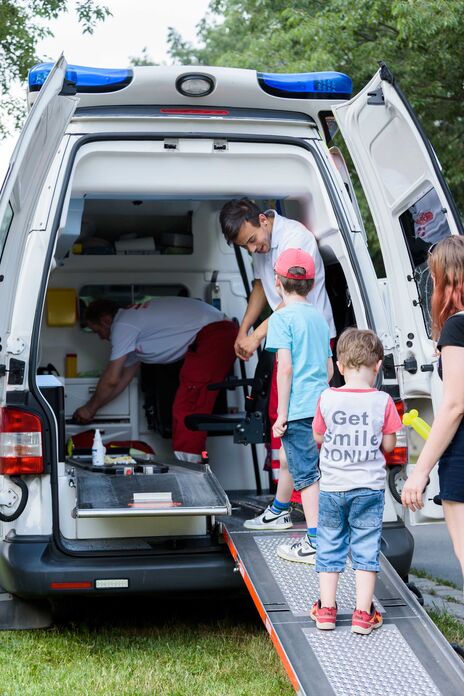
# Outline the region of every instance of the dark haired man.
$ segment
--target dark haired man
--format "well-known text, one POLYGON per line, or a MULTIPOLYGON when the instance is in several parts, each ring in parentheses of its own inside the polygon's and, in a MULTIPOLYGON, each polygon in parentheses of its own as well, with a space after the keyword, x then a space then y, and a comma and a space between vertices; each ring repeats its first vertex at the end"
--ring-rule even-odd
POLYGON ((173 448, 177 458, 192 461, 200 461, 206 438, 205 433, 189 431, 184 424, 185 416, 196 412, 211 413, 218 393, 207 389, 207 384, 223 381, 232 368, 235 358, 233 347, 237 332, 236 325, 215 308, 199 300, 183 297, 163 297, 156 300, 121 309, 111 300, 97 300, 90 304, 86 313, 86 323, 100 338, 111 342, 111 353, 109 362, 98 383, 95 393, 89 401, 75 411, 74 418, 81 423, 90 423, 99 409, 120 394, 134 377, 141 363, 158 364, 169 364, 185 358, 180 373, 180 381, 173 406, 173 448))
MULTIPOLYGON (((325 273, 322 259, 314 235, 300 222, 283 217, 274 210, 268 210, 262 213, 256 204, 247 198, 230 200, 223 207, 220 213, 220 222, 223 233, 228 244, 232 243, 247 249, 252 255, 255 280, 246 311, 240 326, 234 348, 237 356, 243 360, 250 358, 267 335, 268 321, 264 321, 255 329, 248 334, 265 307, 267 302, 273 311, 281 307, 281 299, 276 290, 274 278, 274 267, 278 257, 287 249, 298 248, 310 254, 315 262, 315 283, 308 295, 308 299, 324 316, 328 324, 331 338, 337 336, 329 299, 325 287, 325 273)), ((269 416, 272 424, 277 416, 277 394, 276 371, 274 368, 269 404, 269 416)), ((280 440, 271 434, 272 468, 274 481, 278 478, 280 440)))
POLYGON ((251 357, 267 334, 267 321, 262 322, 249 336, 248 333, 262 312, 267 302, 274 312, 282 303, 275 287, 274 278, 274 266, 279 255, 288 248, 300 248, 314 257, 316 276, 314 287, 308 295, 308 300, 324 315, 329 326, 331 339, 336 335, 331 306, 325 288, 325 273, 322 259, 314 235, 298 221, 283 217, 274 210, 268 210, 262 213, 254 202, 246 198, 232 200, 225 204, 220 213, 221 228, 227 242, 246 248, 252 255, 255 280, 246 311, 241 323, 235 345, 235 350, 238 357, 247 360, 251 357))

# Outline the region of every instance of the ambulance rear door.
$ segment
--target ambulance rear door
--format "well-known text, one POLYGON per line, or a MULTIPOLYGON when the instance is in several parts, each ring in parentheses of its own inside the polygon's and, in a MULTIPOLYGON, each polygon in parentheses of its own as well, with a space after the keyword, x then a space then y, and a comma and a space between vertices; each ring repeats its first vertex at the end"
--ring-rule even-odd
MULTIPOLYGON (((31 236, 46 229, 49 222, 49 210, 34 230, 32 221, 45 180, 67 126, 74 112, 78 99, 66 93, 74 91, 65 80, 67 63, 62 55, 51 71, 30 112, 13 153, 0 195, 0 304, 2 308, 0 315, 0 362, 4 376, 9 367, 6 356, 21 355, 21 362, 28 352, 28 339, 26 335, 10 336, 13 307, 18 296, 18 285, 22 261, 31 236)), ((6 380, 4 378, 0 393, 1 402, 5 402, 6 380)), ((42 276, 41 268, 33 268, 39 280, 42 276)), ((22 384, 16 378, 15 385, 22 384)), ((31 308, 24 307, 24 313, 31 308)))
MULTIPOLYGON (((363 90, 349 101, 333 107, 333 111, 353 160, 373 216, 384 261, 394 323, 398 378, 401 396, 409 408, 417 406, 427 420, 431 420, 440 402, 442 389, 437 372, 437 356, 431 335, 430 306, 432 283, 427 267, 428 251, 432 245, 451 234, 463 234, 463 229, 456 207, 442 174, 439 162, 412 109, 386 65, 381 64, 381 68, 363 90)), ((429 522, 442 519, 442 508, 432 500, 438 492, 438 479, 435 467, 425 495, 426 504, 423 510, 410 516, 413 523, 429 522)), ((414 433, 410 434, 411 451, 417 455, 423 444, 414 433)))

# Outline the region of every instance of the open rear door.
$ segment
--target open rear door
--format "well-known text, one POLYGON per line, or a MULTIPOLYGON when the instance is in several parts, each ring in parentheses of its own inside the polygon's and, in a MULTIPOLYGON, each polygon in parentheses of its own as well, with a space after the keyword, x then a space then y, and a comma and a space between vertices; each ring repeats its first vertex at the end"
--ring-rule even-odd
MULTIPOLYGON (((431 337, 430 314, 430 301, 432 286, 427 267, 428 250, 430 245, 451 234, 463 234, 462 225, 454 202, 442 174, 438 160, 415 115, 387 67, 383 65, 364 89, 349 101, 332 108, 351 155, 369 204, 377 231, 385 265, 395 331, 399 380, 403 396, 410 408, 418 405, 424 417, 430 419, 441 398, 441 385, 436 368, 437 358, 431 337)), ((438 490, 436 469, 432 474, 424 509, 412 515, 413 523, 442 519, 441 508, 432 501, 438 490)))
MULTIPOLYGON (((0 315, 0 364, 6 364, 7 341, 13 303, 18 275, 26 240, 31 231, 31 222, 46 176, 69 121, 73 114, 78 101, 76 97, 63 95, 63 89, 67 64, 62 55, 50 73, 29 114, 12 156, 0 196, 0 304, 2 308, 0 315)), ((45 226, 47 216, 43 216, 45 226)), ((4 397, 4 387, 0 392, 4 397)))

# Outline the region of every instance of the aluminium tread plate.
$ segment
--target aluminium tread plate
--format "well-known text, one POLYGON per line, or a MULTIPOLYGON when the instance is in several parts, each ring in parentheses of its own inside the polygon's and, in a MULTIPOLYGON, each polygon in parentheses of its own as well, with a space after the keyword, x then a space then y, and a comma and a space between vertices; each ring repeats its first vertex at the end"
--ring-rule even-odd
POLYGON ((351 615, 355 595, 353 571, 348 567, 340 580, 339 608, 336 631, 319 631, 309 616, 309 608, 318 595, 318 580, 313 566, 285 561, 276 556, 276 546, 288 536, 296 536, 295 530, 279 534, 229 530, 226 521, 224 535, 228 545, 296 692, 302 696, 411 696, 460 696, 464 691, 464 665, 387 561, 383 556, 375 590, 375 602, 384 617, 384 625, 369 636, 351 634, 351 615))

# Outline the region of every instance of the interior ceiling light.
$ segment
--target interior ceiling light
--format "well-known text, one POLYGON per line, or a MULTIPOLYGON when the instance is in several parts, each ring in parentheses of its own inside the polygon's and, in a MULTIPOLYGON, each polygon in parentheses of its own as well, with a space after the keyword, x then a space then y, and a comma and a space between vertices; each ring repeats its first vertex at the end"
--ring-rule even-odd
POLYGON ((176 88, 182 95, 190 97, 203 97, 209 95, 213 90, 215 85, 212 77, 202 74, 189 73, 191 74, 185 74, 179 77, 176 81, 176 88))

